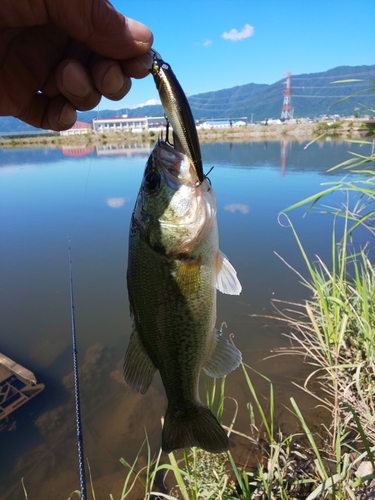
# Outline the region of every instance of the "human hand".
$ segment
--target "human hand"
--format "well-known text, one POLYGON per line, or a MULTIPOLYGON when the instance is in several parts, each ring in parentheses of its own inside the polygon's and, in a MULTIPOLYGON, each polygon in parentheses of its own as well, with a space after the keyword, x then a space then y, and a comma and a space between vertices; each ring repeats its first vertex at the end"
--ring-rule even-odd
POLYGON ((103 95, 112 100, 121 100, 131 88, 131 78, 142 78, 149 73, 138 57, 145 57, 153 42, 152 33, 145 25, 125 17, 114 9, 108 0, 0 0, 0 116, 13 116, 33 126, 58 131, 70 128, 76 120, 76 110, 84 111, 95 108, 103 95))

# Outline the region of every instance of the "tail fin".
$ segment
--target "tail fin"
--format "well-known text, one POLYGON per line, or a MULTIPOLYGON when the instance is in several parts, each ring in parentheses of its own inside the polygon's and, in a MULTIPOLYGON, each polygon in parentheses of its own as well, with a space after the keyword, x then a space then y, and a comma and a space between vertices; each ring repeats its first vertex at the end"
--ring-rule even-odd
POLYGON ((177 449, 196 446, 212 453, 221 453, 229 450, 229 441, 228 437, 216 418, 208 408, 201 404, 196 404, 188 410, 184 412, 172 412, 168 407, 166 412, 162 437, 162 450, 168 453, 177 449))

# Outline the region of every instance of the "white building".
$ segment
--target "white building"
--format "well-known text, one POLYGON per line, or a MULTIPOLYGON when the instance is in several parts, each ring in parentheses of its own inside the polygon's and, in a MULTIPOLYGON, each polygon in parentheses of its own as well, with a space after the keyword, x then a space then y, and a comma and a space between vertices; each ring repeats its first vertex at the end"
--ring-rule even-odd
POLYGON ((69 129, 64 131, 61 131, 60 134, 62 136, 78 135, 91 134, 92 132, 92 125, 88 123, 80 121, 76 121, 74 125, 69 129))
POLYGON ((197 127, 198 130, 201 129, 205 130, 213 128, 227 129, 228 128, 246 126, 246 118, 241 118, 237 119, 233 118, 228 119, 209 119, 205 121, 200 123, 197 127))
POLYGON ((120 131, 135 132, 140 132, 153 130, 156 131, 165 128, 166 122, 165 117, 129 117, 126 115, 119 118, 93 119, 93 129, 94 133, 104 133, 120 131))

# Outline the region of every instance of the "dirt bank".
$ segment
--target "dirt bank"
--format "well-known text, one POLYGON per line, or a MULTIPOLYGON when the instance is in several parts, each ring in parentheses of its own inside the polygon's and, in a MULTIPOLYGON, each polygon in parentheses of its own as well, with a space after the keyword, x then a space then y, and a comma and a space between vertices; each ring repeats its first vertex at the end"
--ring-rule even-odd
MULTIPOLYGON (((198 135, 202 143, 221 142, 238 142, 292 140, 307 141, 324 134, 337 137, 358 139, 368 134, 368 129, 359 121, 354 120, 335 123, 330 125, 325 122, 317 123, 303 123, 263 124, 251 125, 235 128, 213 128, 209 130, 199 130, 198 135)), ((135 145, 157 140, 158 134, 150 131, 141 133, 123 132, 113 132, 102 134, 91 134, 68 136, 62 136, 58 135, 50 137, 39 136, 24 138, 0 138, 0 147, 4 148, 23 147, 61 147, 65 146, 78 147, 94 147, 99 145, 112 144, 135 145)))

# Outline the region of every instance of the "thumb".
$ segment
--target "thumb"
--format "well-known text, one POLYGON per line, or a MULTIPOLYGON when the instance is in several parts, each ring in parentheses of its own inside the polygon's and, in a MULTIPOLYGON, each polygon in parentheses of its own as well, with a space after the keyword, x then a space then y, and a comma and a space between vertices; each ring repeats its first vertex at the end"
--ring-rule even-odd
POLYGON ((153 41, 153 36, 149 28, 140 22, 125 17, 115 9, 108 0, 45 0, 51 21, 65 30, 69 36, 85 44, 94 52, 103 56, 115 59, 126 59, 141 55, 149 50, 153 41))

